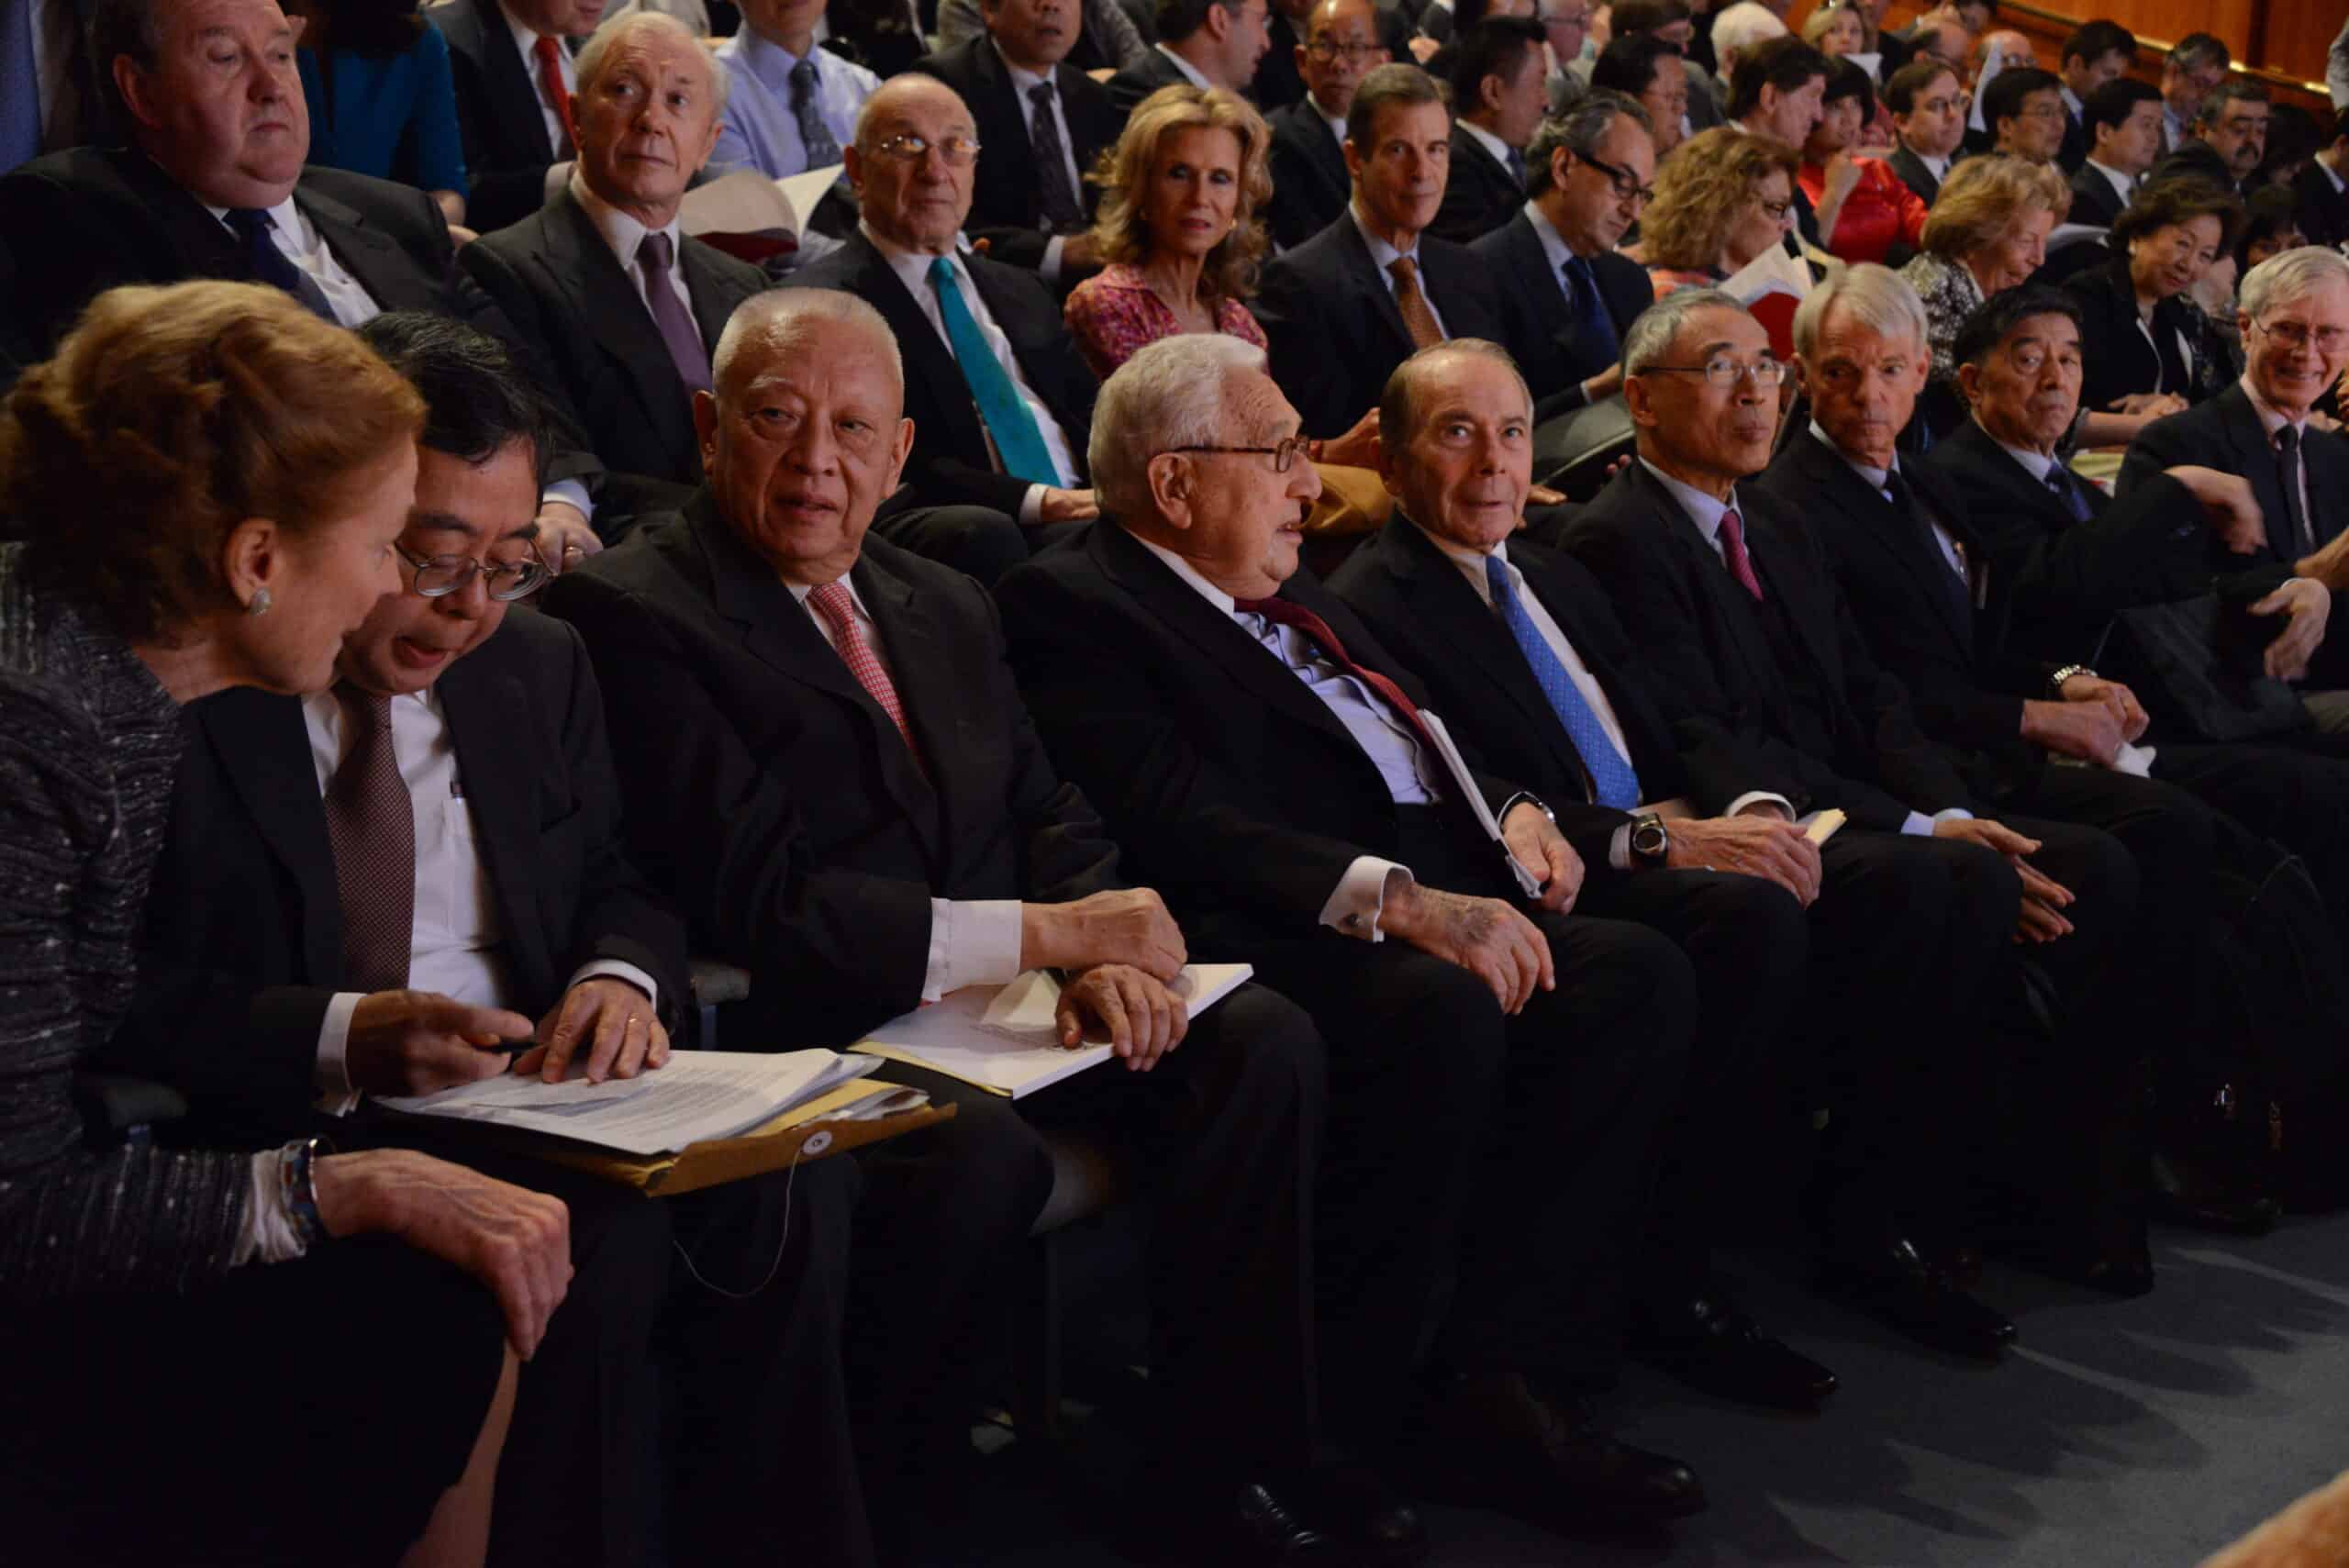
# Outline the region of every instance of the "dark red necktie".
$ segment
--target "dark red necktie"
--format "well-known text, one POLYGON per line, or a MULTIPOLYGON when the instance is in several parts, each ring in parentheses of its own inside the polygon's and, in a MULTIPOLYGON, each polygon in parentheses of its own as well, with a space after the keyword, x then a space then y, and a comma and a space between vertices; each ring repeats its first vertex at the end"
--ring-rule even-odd
POLYGON ((1353 661, 1329 625, 1308 608, 1282 598, 1234 599, 1238 611, 1261 615, 1269 620, 1297 628, 1309 638, 1339 670, 1361 681, 1405 718, 1412 732, 1431 759, 1441 755, 1416 706, 1394 681, 1353 661))

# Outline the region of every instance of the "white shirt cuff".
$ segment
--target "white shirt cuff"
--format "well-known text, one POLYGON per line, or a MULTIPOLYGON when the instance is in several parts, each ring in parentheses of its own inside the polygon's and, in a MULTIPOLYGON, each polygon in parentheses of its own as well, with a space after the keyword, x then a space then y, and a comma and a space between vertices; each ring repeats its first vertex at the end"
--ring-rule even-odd
POLYGON ((567 478, 551 482, 541 489, 541 509, 548 504, 560 502, 573 506, 579 510, 586 520, 592 523, 595 516, 595 506, 584 483, 576 479, 567 478))
POLYGON ((1412 874, 1407 867, 1373 856, 1358 856, 1349 866, 1319 913, 1319 923, 1348 935, 1376 943, 1386 939, 1378 924, 1388 894, 1412 883, 1412 874))
POLYGON ((1610 838, 1608 857, 1609 866, 1616 871, 1628 871, 1632 868, 1629 842, 1631 824, 1627 822, 1619 826, 1610 838))
POLYGON ((949 900, 933 898, 931 928, 921 1000, 930 1003, 967 985, 1008 984, 1020 974, 1021 905, 1018 900, 949 900))
POLYGON ((348 1034, 355 1008, 365 994, 341 992, 334 995, 321 1022, 314 1070, 315 1106, 321 1114, 338 1117, 347 1116, 358 1106, 361 1096, 351 1083, 347 1064, 348 1034))
POLYGON ((1736 817, 1757 804, 1774 805, 1783 810, 1785 820, 1793 821, 1797 816, 1790 802, 1787 797, 1773 792, 1756 790, 1742 794, 1729 804, 1722 815, 1726 817, 1736 817))
POLYGON ((1046 485, 1031 484, 1024 494, 1021 501, 1019 517, 1019 523, 1024 527, 1034 527, 1041 521, 1041 510, 1046 485))
POLYGON ((274 1263, 300 1258, 306 1251, 284 1195, 282 1173, 283 1151, 274 1149, 251 1155, 250 1196, 244 1223, 232 1247, 228 1263, 233 1267, 253 1262, 274 1263))
POLYGON ((1063 256, 1066 239, 1066 236, 1054 236, 1049 240, 1039 269, 1041 279, 1048 284, 1057 284, 1060 279, 1063 256))
POLYGON ((1917 836, 1931 836, 1939 823, 1946 821, 1973 819, 1973 813, 1962 808, 1946 808, 1930 815, 1911 811, 1903 821, 1900 830, 1903 835, 1917 836))
POLYGON ((643 992, 657 1013, 659 998, 657 984, 651 975, 637 966, 619 960, 597 960, 584 965, 570 978, 566 990, 592 978, 607 976, 621 980, 643 992))

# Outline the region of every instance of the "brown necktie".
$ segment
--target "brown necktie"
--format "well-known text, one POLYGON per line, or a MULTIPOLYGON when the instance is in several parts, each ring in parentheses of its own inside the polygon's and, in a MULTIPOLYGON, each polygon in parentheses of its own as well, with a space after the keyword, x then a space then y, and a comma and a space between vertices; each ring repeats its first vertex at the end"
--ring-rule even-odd
POLYGON ((325 810, 343 923, 344 989, 370 993, 406 986, 412 946, 416 849, 411 798, 395 755, 388 697, 367 693, 347 684, 335 688, 349 737, 343 758, 326 789, 325 810))
POLYGON ((1395 282, 1395 300, 1416 349, 1424 349, 1444 342, 1444 334, 1419 285, 1416 265, 1410 257, 1397 257, 1387 268, 1395 282))

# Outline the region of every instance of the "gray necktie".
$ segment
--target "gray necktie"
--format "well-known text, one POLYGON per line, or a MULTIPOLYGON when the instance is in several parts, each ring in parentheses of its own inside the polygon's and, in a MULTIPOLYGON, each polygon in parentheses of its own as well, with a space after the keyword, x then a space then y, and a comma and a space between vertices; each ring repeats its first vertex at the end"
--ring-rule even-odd
POLYGON ((821 115, 817 64, 812 52, 796 64, 790 73, 792 106, 807 159, 807 167, 811 170, 826 168, 842 161, 841 150, 821 115))
POLYGON ((1035 160, 1046 228, 1056 233, 1070 232, 1083 225, 1083 211, 1075 193, 1070 188, 1067 162, 1053 106, 1054 86, 1047 81, 1030 88, 1031 151, 1035 160))
POLYGON ((712 390, 708 354, 694 322, 669 279, 673 242, 664 231, 647 232, 635 256, 646 300, 679 376, 689 392, 712 390))
POLYGON ((335 688, 351 741, 327 788, 324 804, 343 927, 344 988, 368 993, 406 987, 412 948, 416 852, 411 798, 395 754, 388 699, 345 684, 335 688))

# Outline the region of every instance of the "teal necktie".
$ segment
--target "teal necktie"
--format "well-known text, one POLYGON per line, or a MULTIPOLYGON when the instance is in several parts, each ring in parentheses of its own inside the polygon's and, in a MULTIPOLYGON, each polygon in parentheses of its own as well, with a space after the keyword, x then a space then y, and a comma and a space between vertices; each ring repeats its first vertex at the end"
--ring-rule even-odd
POLYGON ((930 264, 930 280, 937 294, 949 341, 981 417, 995 443, 1007 473, 1030 483, 1054 486, 1064 484, 1035 421, 1008 373, 992 350, 959 288, 951 258, 940 256, 930 264))

